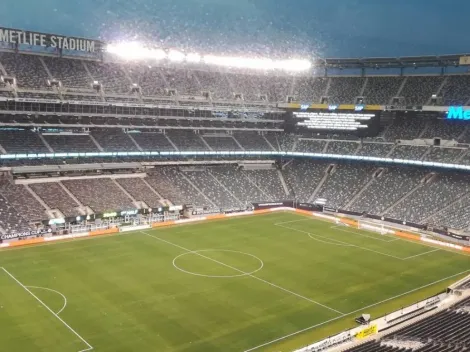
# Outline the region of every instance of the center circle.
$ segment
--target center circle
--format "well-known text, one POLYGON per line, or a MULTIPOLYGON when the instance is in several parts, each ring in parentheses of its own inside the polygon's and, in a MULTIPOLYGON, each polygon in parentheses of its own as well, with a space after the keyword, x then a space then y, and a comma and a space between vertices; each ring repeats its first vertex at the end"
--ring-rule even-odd
POLYGON ((223 249, 203 249, 184 253, 179 255, 173 259, 173 266, 178 270, 188 274, 202 277, 219 278, 230 278, 248 276, 252 275, 262 269, 264 265, 263 261, 254 255, 247 253, 239 251, 223 249), (202 274, 193 272, 183 269, 176 264, 177 260, 182 257, 190 254, 199 256, 206 259, 206 260, 214 262, 215 265, 224 266, 233 270, 239 272, 239 274, 229 275, 214 275, 202 274), (256 259, 259 263, 259 267, 254 270, 249 272, 245 272, 239 269, 204 255, 205 252, 227 252, 236 253, 256 259))

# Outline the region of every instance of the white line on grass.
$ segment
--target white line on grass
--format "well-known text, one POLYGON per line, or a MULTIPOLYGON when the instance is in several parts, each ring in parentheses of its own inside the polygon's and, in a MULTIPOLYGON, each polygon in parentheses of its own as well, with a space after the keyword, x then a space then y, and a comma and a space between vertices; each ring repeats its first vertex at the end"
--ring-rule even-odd
POLYGON ((272 344, 313 329, 326 324, 332 322, 359 312, 364 310, 381 304, 412 293, 441 282, 463 274, 470 272, 470 269, 447 277, 433 282, 400 294, 370 305, 356 310, 320 323, 314 325, 295 332, 276 339, 254 347, 246 350, 243 352, 250 352, 258 349, 262 347, 267 346, 272 344))
MULTIPOLYGON (((429 251, 403 258, 399 257, 389 254, 377 251, 364 247, 333 239, 329 239, 329 238, 312 233, 305 231, 281 225, 276 225, 276 226, 295 231, 306 234, 311 238, 318 241, 333 245, 349 247, 353 247, 367 251, 368 251, 403 261, 411 259, 427 254, 435 252, 441 250, 440 248, 436 248, 433 250, 429 251), (341 244, 329 243, 325 241, 321 241, 311 236, 323 238, 340 243, 341 244)), ((386 242, 394 242, 392 241, 383 241, 386 242)))
POLYGON ((26 286, 24 287, 35 289, 47 290, 48 291, 53 292, 63 297, 64 303, 61 309, 56 313, 54 313, 58 315, 66 308, 67 304, 67 298, 63 294, 58 291, 48 288, 44 287, 32 286, 26 286))
POLYGON ((19 285, 25 290, 32 296, 43 306, 52 314, 65 326, 74 334, 84 343, 86 344, 88 348, 81 350, 77 352, 84 352, 92 350, 94 348, 82 337, 71 327, 60 317, 59 317, 57 313, 54 312, 40 299, 24 285, 15 277, 8 271, 4 268, 0 268, 9 276, 19 285))
MULTIPOLYGON (((408 242, 417 245, 419 245, 432 248, 437 248, 443 251, 463 256, 470 257, 470 255, 465 253, 461 251, 449 249, 441 246, 424 243, 414 240, 412 240, 400 237, 397 236, 397 240, 408 242)), ((304 220, 308 220, 319 221, 331 224, 332 222, 329 220, 324 219, 320 218, 314 218, 310 217, 304 220)), ((306 215, 300 215, 303 216, 308 216, 306 215)))
POLYGON ((332 245, 351 247, 360 249, 378 254, 389 257, 399 260, 404 260, 403 258, 397 257, 393 255, 377 251, 367 248, 355 245, 345 242, 338 240, 333 239, 322 236, 309 232, 281 225, 277 225, 277 226, 302 233, 307 234, 310 238, 314 239, 316 239, 311 237, 313 236, 328 239, 328 240, 338 242, 338 244, 332 243, 328 243, 332 245))
POLYGON ((288 221, 276 223, 273 225, 281 225, 289 223, 299 222, 313 220, 309 218, 306 219, 301 219, 288 221))
MULTIPOLYGON (((26 250, 38 247, 54 246, 59 245, 70 243, 95 240, 106 239, 119 236, 125 236, 134 234, 141 231, 128 231, 130 232, 108 234, 94 237, 84 237, 59 241, 44 243, 36 244, 28 246, 8 247, 0 249, 0 253, 9 251, 22 250, 26 250)), ((404 238, 396 238, 399 240, 411 243, 417 245, 433 248, 437 248, 443 251, 467 257, 470 257, 470 255, 460 251, 449 249, 435 245, 418 242, 413 240, 409 240, 404 238)), ((331 224, 331 222, 323 219, 317 218, 309 218, 305 219, 297 220, 291 222, 305 221, 309 220, 326 222, 331 224)), ((235 218, 222 218, 224 219, 212 220, 210 222, 226 221, 235 220, 235 218)), ((180 227, 201 224, 197 222, 195 223, 190 223, 174 225, 180 227)), ((270 214, 256 215, 249 215, 246 217, 259 216, 257 217, 267 216, 271 216, 275 213, 270 214)), ((172 227, 160 228, 159 231, 173 228, 172 227)), ((254 237, 252 235, 248 237, 254 237)))
POLYGON ((418 257, 424 255, 435 252, 441 250, 439 249, 435 249, 433 250, 432 250, 418 254, 414 255, 404 258, 402 259, 405 260, 406 260, 418 257))
POLYGON ((348 243, 344 242, 331 238, 315 234, 303 230, 287 227, 289 226, 278 225, 280 224, 275 224, 275 226, 281 227, 287 229, 292 230, 306 234, 312 239, 316 240, 320 242, 332 245, 340 246, 353 247, 353 245, 348 243), (318 238, 322 238, 327 240, 328 241, 323 241, 318 239, 318 238), (311 236, 319 237, 315 238, 311 236))
POLYGON ((355 235, 368 238, 379 241, 386 242, 393 242, 398 240, 398 238, 395 238, 391 236, 385 235, 381 235, 381 237, 386 237, 390 239, 386 240, 384 239, 377 237, 379 236, 370 236, 353 231, 346 229, 342 228, 342 226, 331 226, 332 229, 336 229, 339 231, 350 233, 355 235))
POLYGON ((141 231, 141 233, 145 234, 146 236, 151 237, 160 241, 181 249, 187 252, 192 253, 199 256, 214 262, 243 274, 246 276, 250 277, 286 292, 305 300, 337 313, 342 316, 344 313, 313 300, 282 287, 275 284, 253 275, 245 272, 239 269, 226 264, 217 260, 204 255, 196 251, 191 250, 171 242, 145 232, 141 231))

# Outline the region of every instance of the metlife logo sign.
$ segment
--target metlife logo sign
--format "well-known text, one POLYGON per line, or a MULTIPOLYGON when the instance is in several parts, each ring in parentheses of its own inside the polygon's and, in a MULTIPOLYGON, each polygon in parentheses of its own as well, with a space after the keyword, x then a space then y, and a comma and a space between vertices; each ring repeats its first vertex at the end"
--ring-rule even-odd
POLYGON ((452 120, 463 120, 470 121, 470 109, 465 109, 462 107, 450 107, 447 113, 447 119, 452 120))

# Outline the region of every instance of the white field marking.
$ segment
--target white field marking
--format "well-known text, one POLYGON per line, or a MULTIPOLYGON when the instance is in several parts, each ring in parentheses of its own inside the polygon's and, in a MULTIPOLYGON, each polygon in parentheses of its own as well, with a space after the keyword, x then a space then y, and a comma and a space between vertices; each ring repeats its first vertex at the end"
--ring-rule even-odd
POLYGON ((61 309, 56 313, 54 314, 58 315, 66 308, 67 304, 67 298, 61 293, 55 290, 49 288, 34 286, 26 286, 24 287, 35 289, 47 290, 48 291, 53 292, 63 297, 64 303, 61 309))
POLYGON ((405 260, 406 260, 418 257, 424 255, 435 252, 440 251, 440 249, 435 249, 433 250, 432 250, 418 254, 414 255, 404 258, 402 259, 405 260))
POLYGON ((403 258, 394 256, 394 255, 389 254, 377 251, 367 248, 355 245, 345 242, 333 239, 331 239, 316 234, 301 230, 284 226, 282 225, 276 225, 280 227, 281 227, 306 234, 311 238, 314 239, 312 236, 323 238, 340 243, 341 244, 329 243, 328 244, 340 246, 351 247, 360 249, 389 257, 399 260, 404 260, 403 258))
POLYGON ((414 244, 423 246, 436 249, 443 251, 449 252, 450 253, 468 257, 470 257, 470 255, 463 252, 462 251, 452 250, 442 246, 434 245, 423 242, 419 242, 411 240, 404 238, 399 238, 399 240, 407 242, 414 244))
MULTIPOLYGON (((393 258, 399 260, 403 260, 403 261, 411 259, 427 254, 441 250, 440 248, 433 247, 431 247, 435 249, 433 250, 421 253, 407 257, 399 257, 389 254, 373 250, 368 248, 355 245, 345 242, 337 240, 331 239, 332 241, 336 241, 340 243, 344 243, 344 246, 354 247, 357 248, 375 253, 393 258)), ((341 246, 338 244, 330 243, 322 241, 319 240, 312 237, 313 236, 324 238, 328 238, 322 236, 311 233, 301 230, 280 225, 277 225, 277 226, 303 233, 307 234, 309 237, 315 240, 329 244, 341 246)), ((394 242, 392 241, 384 241, 387 242, 394 242)))
MULTIPOLYGON (((0 256, 3 251, 25 250, 38 247, 52 246, 74 242, 85 241, 97 240, 102 239, 107 239, 111 237, 124 236, 134 234, 140 232, 138 229, 137 231, 121 232, 96 236, 82 237, 66 239, 59 241, 52 241, 28 246, 8 247, 0 249, 0 256)), ((279 213, 268 213, 264 214, 252 214, 246 215, 241 218, 233 218, 235 217, 209 220, 211 222, 218 222, 232 220, 240 220, 244 218, 264 217, 271 216, 279 214, 279 213)), ((186 226, 191 225, 201 224, 205 222, 198 222, 194 223, 183 223, 157 229, 159 231, 168 230, 172 228, 186 226)), ((309 219, 301 219, 304 220, 311 220, 309 219)), ((254 220, 249 222, 255 222, 254 220)))
POLYGON ((212 278, 231 278, 251 275, 261 270, 264 266, 264 262, 259 258, 251 254, 243 252, 233 250, 219 249, 205 249, 203 250, 199 250, 183 253, 179 255, 173 259, 173 265, 176 269, 181 271, 185 273, 197 276, 212 278), (234 275, 210 275, 200 274, 192 272, 182 269, 176 265, 177 259, 183 256, 190 254, 196 254, 196 256, 198 252, 207 252, 210 251, 218 251, 238 253, 252 257, 259 261, 260 265, 258 268, 251 272, 247 272, 242 274, 234 275))
POLYGON ((302 333, 313 329, 326 324, 340 319, 381 304, 412 293, 441 282, 463 274, 470 272, 470 269, 458 273, 419 287, 400 294, 375 303, 361 308, 342 315, 314 325, 295 332, 276 339, 254 347, 244 351, 245 352, 250 352, 258 349, 265 346, 284 340, 288 338, 302 333))
POLYGON ((301 219, 289 221, 281 222, 273 224, 277 226, 279 225, 283 225, 284 224, 297 222, 308 221, 313 220, 309 218, 305 218, 307 219, 301 219))
POLYGON ((290 230, 292 230, 306 234, 312 239, 325 244, 340 246, 349 247, 353 247, 353 245, 334 239, 315 234, 305 231, 299 229, 291 228, 290 227, 277 224, 273 224, 276 226, 284 228, 290 230), (318 238, 322 238, 327 240, 328 241, 323 241, 318 239, 318 238), (311 236, 316 236, 314 237, 311 236))
MULTIPOLYGON (((419 245, 432 248, 437 248, 443 251, 463 256, 470 257, 470 254, 466 254, 465 252, 450 249, 445 247, 439 246, 417 241, 404 238, 397 236, 397 240, 404 241, 417 245, 419 245)), ((332 222, 326 219, 309 217, 305 220, 309 220, 325 222, 331 224, 332 222)), ((308 215, 301 215, 297 214, 297 215, 306 217, 308 215)))
POLYGON ((151 235, 145 232, 141 231, 141 233, 145 234, 146 236, 151 237, 160 241, 181 249, 187 252, 194 253, 197 255, 212 261, 226 267, 241 273, 242 274, 248 274, 244 276, 250 277, 286 292, 305 300, 337 313, 341 315, 345 314, 333 308, 329 307, 311 299, 301 295, 289 290, 270 282, 248 273, 219 261, 212 258, 206 256, 200 253, 197 253, 191 250, 181 246, 160 238, 156 236, 151 235))
POLYGON ((19 285, 33 297, 52 314, 65 326, 84 343, 88 346, 88 347, 77 352, 84 352, 88 351, 93 350, 93 347, 82 337, 71 327, 60 317, 54 312, 41 300, 32 292, 15 277, 8 271, 4 268, 0 268, 9 276, 19 285))
MULTIPOLYGON (((125 236, 134 234, 140 231, 136 230, 135 232, 133 231, 121 233, 122 232, 116 233, 97 236, 84 237, 69 239, 61 241, 55 241, 28 246, 8 247, 0 249, 0 256, 2 251, 27 250, 33 248, 47 246, 52 246, 81 241, 89 241, 93 240, 106 239, 117 236, 125 236)), ((429 244, 415 241, 403 238, 397 238, 397 240, 405 241, 413 244, 433 248, 437 248, 443 251, 467 257, 470 257, 470 254, 467 254, 461 251, 454 250, 436 245, 429 244)), ((186 224, 181 224, 162 228, 158 229, 159 231, 166 230, 176 227, 198 224, 199 223, 188 223, 186 224)), ((306 218, 308 219, 297 220, 294 222, 309 220, 326 222, 330 224, 331 222, 324 219, 318 218, 306 218)), ((242 218, 259 216, 260 217, 274 215, 277 213, 266 213, 268 214, 248 215, 242 218)), ((223 219, 209 220, 212 222, 229 220, 233 220, 236 218, 221 218, 223 219)), ((304 215, 295 214, 299 216, 303 216, 304 215)), ((290 213, 287 210, 286 213, 290 213)), ((203 222, 199 222, 200 225, 203 222)), ((248 236, 251 238, 252 236, 248 236)))
POLYGON ((398 240, 398 238, 386 235, 381 235, 382 237, 386 237, 389 239, 387 240, 383 239, 378 237, 379 236, 371 236, 363 234, 350 230, 342 228, 342 226, 331 226, 330 228, 339 230, 340 231, 350 233, 359 236, 368 238, 379 241, 386 242, 393 242, 398 240))
POLYGON ((329 241, 326 241, 318 239, 317 237, 324 238, 326 238, 318 235, 313 235, 309 233, 308 236, 312 239, 319 242, 331 245, 341 246, 346 247, 351 247, 353 246, 348 244, 348 245, 345 244, 330 242, 335 240, 332 239, 329 239, 329 241))

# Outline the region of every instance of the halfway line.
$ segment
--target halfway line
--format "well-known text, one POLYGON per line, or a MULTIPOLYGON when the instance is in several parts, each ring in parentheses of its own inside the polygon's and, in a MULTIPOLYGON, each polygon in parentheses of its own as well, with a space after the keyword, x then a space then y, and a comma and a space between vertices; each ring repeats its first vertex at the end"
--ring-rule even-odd
POLYGON ((153 238, 181 249, 189 253, 192 253, 209 260, 248 276, 274 287, 286 292, 320 306, 327 309, 335 312, 343 316, 344 313, 332 308, 306 297, 291 291, 275 284, 260 278, 251 274, 249 274, 239 269, 226 264, 217 260, 204 255, 168 241, 142 231, 140 232, 146 235, 153 238))

